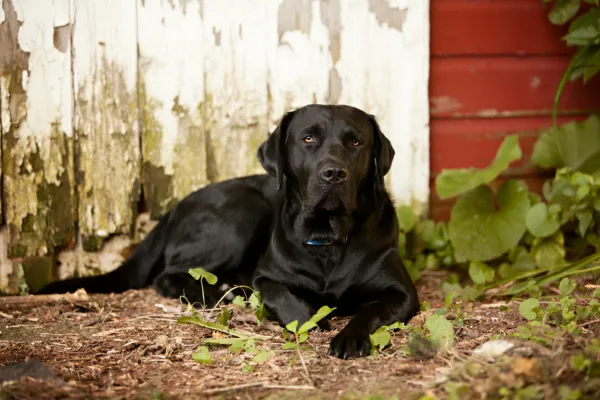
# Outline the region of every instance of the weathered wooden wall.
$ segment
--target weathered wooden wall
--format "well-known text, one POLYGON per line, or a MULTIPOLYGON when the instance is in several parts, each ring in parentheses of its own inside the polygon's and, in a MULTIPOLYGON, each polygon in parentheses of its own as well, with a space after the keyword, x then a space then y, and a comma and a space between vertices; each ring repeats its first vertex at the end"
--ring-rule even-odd
POLYGON ((427 80, 429 49, 428 0, 53 0, 0 0, 0 121, 2 140, 2 228, 0 232, 0 292, 16 291, 20 267, 33 290, 51 279, 112 269, 120 263, 132 238, 152 225, 138 211, 147 211, 154 220, 187 194, 211 182, 262 171, 256 159, 256 150, 286 111, 309 103, 352 104, 375 114, 396 149, 396 159, 388 180, 389 188, 398 203, 412 204, 419 212, 427 208, 429 171, 427 80))

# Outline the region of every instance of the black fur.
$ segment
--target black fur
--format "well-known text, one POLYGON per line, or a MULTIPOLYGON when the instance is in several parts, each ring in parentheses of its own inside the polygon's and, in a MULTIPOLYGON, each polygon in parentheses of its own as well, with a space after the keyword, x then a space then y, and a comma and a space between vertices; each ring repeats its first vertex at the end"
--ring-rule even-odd
MULTIPOLYGON (((188 273, 188 268, 201 267, 217 275, 220 283, 250 285, 259 291, 270 315, 282 325, 298 319, 301 325, 321 306, 337 307, 336 315, 354 315, 349 323, 331 342, 329 354, 346 359, 368 355, 370 350, 369 334, 381 326, 397 321, 406 322, 417 313, 419 306, 417 292, 401 261, 398 249, 398 228, 394 207, 384 188, 383 178, 390 168, 394 155, 393 147, 380 129, 374 117, 350 106, 308 105, 285 115, 279 126, 259 148, 258 158, 269 175, 257 175, 216 183, 190 194, 160 219, 159 223, 129 258, 117 269, 103 276, 71 279, 51 283, 37 293, 61 293, 83 288, 92 293, 120 292, 153 285, 161 295, 171 297, 185 296, 192 302, 202 300, 201 287, 188 273), (313 240, 327 245, 309 245, 313 240)), ((207 306, 214 305, 221 294, 218 288, 204 285, 207 306)), ((329 324, 325 319, 319 326, 329 330, 329 324)))

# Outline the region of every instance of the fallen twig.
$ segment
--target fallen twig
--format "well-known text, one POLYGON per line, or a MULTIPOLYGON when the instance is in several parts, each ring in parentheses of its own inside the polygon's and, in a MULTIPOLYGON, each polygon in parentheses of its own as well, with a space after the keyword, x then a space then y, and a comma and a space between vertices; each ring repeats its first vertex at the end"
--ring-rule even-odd
POLYGON ((316 388, 314 386, 302 385, 285 385, 271 384, 264 382, 254 382, 252 383, 241 384, 223 387, 205 390, 202 392, 205 394, 213 394, 236 390, 256 387, 260 387, 266 389, 294 390, 313 390, 316 388))

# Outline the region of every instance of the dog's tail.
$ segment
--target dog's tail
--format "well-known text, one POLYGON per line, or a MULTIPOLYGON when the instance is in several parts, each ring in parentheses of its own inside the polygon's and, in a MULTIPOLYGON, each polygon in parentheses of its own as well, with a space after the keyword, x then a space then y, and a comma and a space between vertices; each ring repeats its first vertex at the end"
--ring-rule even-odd
POLYGON ((45 294, 73 292, 81 288, 85 289, 87 293, 120 293, 130 289, 140 289, 150 286, 156 276, 164 267, 164 251, 169 212, 159 219, 158 223, 128 258, 116 269, 106 274, 98 276, 75 278, 52 282, 35 293, 38 294, 45 294))

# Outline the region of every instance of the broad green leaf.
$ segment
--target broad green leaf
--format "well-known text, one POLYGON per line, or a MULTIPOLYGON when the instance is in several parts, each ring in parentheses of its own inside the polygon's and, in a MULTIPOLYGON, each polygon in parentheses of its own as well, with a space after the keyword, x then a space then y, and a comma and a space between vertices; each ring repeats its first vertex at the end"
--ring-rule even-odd
POLYGON ((197 268, 189 269, 189 273, 195 280, 199 280, 203 278, 207 283, 211 285, 215 285, 216 284, 218 280, 217 276, 211 273, 200 267, 197 268))
POLYGON ((439 269, 440 265, 440 261, 438 256, 434 253, 428 253, 426 257, 425 268, 429 270, 434 270, 439 269))
POLYGON ((253 361, 258 363, 262 363, 266 361, 273 356, 274 353, 270 351, 260 350, 257 354, 253 359, 253 361))
POLYGON ((591 315, 592 311, 591 307, 586 307, 578 306, 576 309, 577 314, 580 318, 585 319, 586 319, 591 315))
POLYGON ((327 306, 322 306, 310 319, 311 322, 317 323, 328 315, 336 309, 335 307, 331 308, 327 306))
POLYGON ((581 237, 585 236, 592 222, 593 218, 593 214, 591 211, 587 210, 576 214, 579 222, 578 227, 578 231, 581 237))
POLYGON ((481 285, 487 282, 490 282, 494 280, 494 270, 482 262, 476 261, 472 261, 469 265, 469 275, 475 284, 481 285))
POLYGON ((576 281, 572 281, 568 278, 566 277, 561 280, 561 281, 559 285, 559 290, 561 294, 561 295, 566 296, 573 292, 576 286, 576 281))
POLYGON ((305 333, 312 329, 316 327, 318 325, 314 322, 309 320, 302 324, 298 330, 298 333, 305 333))
POLYGON ((390 342, 391 336, 386 327, 384 325, 378 329, 372 334, 370 335, 370 339, 372 347, 375 348, 379 347, 380 351, 387 346, 390 342))
POLYGON ((259 293, 255 291, 255 292, 252 293, 248 300, 250 305, 253 310, 257 310, 260 306, 262 302, 259 293))
POLYGON ((248 301, 251 307, 255 312, 255 314, 259 322, 262 322, 264 318, 268 316, 268 312, 262 300, 259 292, 254 291, 250 297, 248 301))
POLYGON ((436 347, 440 348, 442 347, 448 349, 452 347, 454 339, 454 333, 452 323, 448 321, 445 317, 441 315, 437 315, 433 314, 427 318, 425 325, 429 331, 431 340, 436 347))
POLYGON ((298 342, 298 343, 302 343, 307 340, 308 336, 308 332, 300 332, 297 334, 298 342))
POLYGON ((600 8, 594 7, 587 12, 582 14, 573 20, 573 21, 569 26, 569 31, 562 39, 570 46, 583 46, 591 44, 600 44, 600 8))
POLYGON ((436 232, 435 222, 432 220, 425 220, 421 225, 421 238, 427 248, 431 248, 431 244, 434 240, 436 232))
POLYGON ((444 302, 444 306, 446 309, 450 307, 452 304, 454 300, 454 298, 459 294, 455 291, 451 291, 445 298, 444 302))
POLYGON ((537 316, 537 312, 536 312, 539 308, 540 303, 538 299, 533 298, 525 300, 519 304, 519 313, 525 318, 530 321, 535 320, 537 316))
POLYGON ((600 46, 595 46, 589 49, 588 48, 588 53, 585 58, 583 62, 583 78, 585 84, 594 76, 600 71, 600 46))
POLYGON ((574 121, 564 124, 555 128, 551 128, 542 134, 534 146, 532 157, 532 162, 537 166, 547 169, 566 167, 576 171, 580 171, 589 174, 593 174, 600 169, 600 134, 600 116, 592 115, 587 120, 582 122, 574 121))
POLYGON ((249 353, 254 353, 256 350, 256 343, 254 339, 248 339, 244 344, 244 350, 249 353))
POLYGON ((579 201, 583 200, 586 196, 590 193, 591 189, 590 185, 586 184, 584 184, 577 189, 576 194, 576 200, 579 201))
POLYGON ((229 350, 231 353, 235 354, 239 352, 245 347, 246 341, 247 340, 239 340, 241 341, 234 342, 230 345, 229 350))
POLYGON ((289 350, 294 349, 294 350, 298 348, 298 347, 297 343, 293 342, 286 342, 282 347, 283 350, 289 350))
POLYGON ((586 358, 583 354, 578 354, 570 357, 570 365, 573 369, 581 372, 583 371, 591 365, 591 361, 586 358))
POLYGON ((476 261, 488 261, 500 256, 516 245, 526 231, 525 218, 529 209, 529 200, 527 187, 524 182, 516 180, 506 180, 499 189, 496 200, 500 208, 495 210, 494 194, 488 186, 480 186, 459 198, 452 209, 449 230, 450 239, 455 251, 455 258, 457 262, 476 261))
POLYGON ((192 357, 195 361, 200 363, 211 364, 212 362, 212 358, 207 347, 203 346, 199 346, 196 351, 196 352, 192 353, 192 357))
POLYGON ((233 305, 236 305, 244 309, 246 308, 246 303, 243 297, 238 295, 238 296, 235 297, 232 302, 233 305))
POLYGON ((231 315, 228 308, 224 307, 221 312, 219 319, 219 323, 226 326, 228 323, 230 319, 231 315))
POLYGON ((396 212, 399 226, 400 230, 406 233, 410 232, 414 227, 418 218, 410 206, 402 205, 397 208, 396 212))
POLYGON ((551 268, 558 267, 564 264, 565 251, 564 244, 564 238, 561 232, 559 230, 556 234, 548 238, 536 239, 531 249, 532 254, 536 264, 540 268, 551 268))
POLYGON ((298 320, 295 320, 286 325, 286 329, 291 332, 296 333, 296 331, 298 324, 298 320))
POLYGON ((517 135, 506 136, 498 151, 492 164, 484 169, 466 169, 444 170, 436 177, 436 188, 438 195, 441 199, 447 199, 469 191, 492 181, 508 168, 511 163, 520 159, 522 154, 519 144, 517 135))
POLYGON ((548 206, 544 203, 538 203, 529 209, 526 218, 526 224, 529 231, 536 237, 547 237, 553 235, 560 227, 559 215, 549 213, 548 206))
POLYGON ((549 18, 552 23, 556 25, 562 25, 566 23, 572 19, 577 13, 579 9, 580 5, 580 0, 556 0, 549 14, 549 18))

